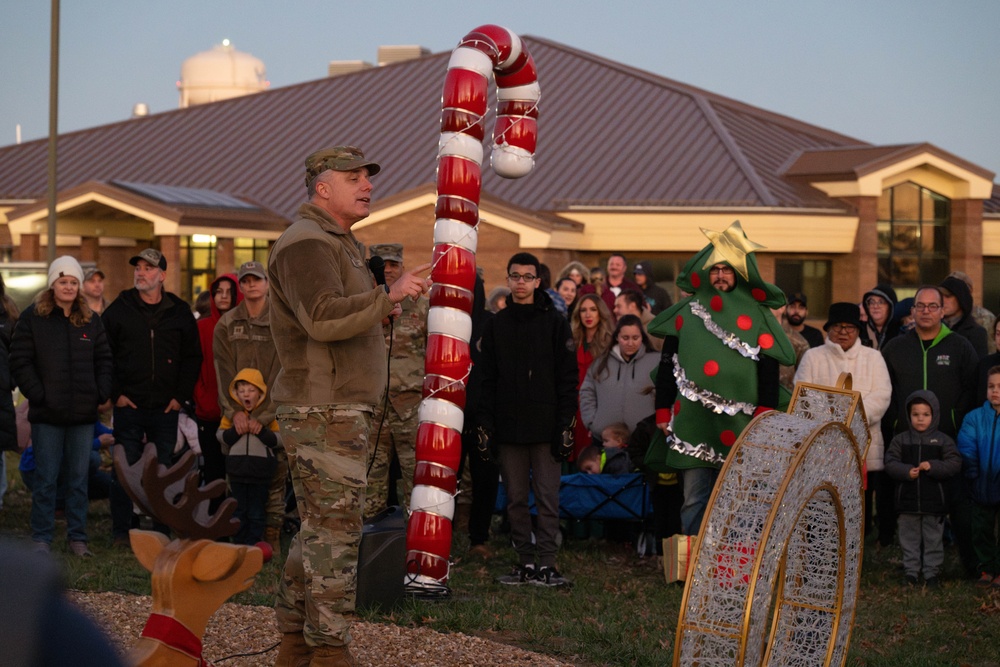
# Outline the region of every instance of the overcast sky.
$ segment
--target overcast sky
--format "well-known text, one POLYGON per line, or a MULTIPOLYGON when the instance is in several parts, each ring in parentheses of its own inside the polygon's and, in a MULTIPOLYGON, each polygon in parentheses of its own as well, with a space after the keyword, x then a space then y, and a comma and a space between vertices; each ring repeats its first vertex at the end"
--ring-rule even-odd
MULTIPOLYGON (((1000 172, 1000 0, 785 0, 749 2, 742 0, 603 0, 482 2, 478 0, 372 0, 366 3, 244 0, 62 0, 59 129, 67 132, 127 119, 135 103, 145 102, 153 113, 177 108, 180 67, 184 60, 229 38, 237 49, 263 59, 272 88, 324 77, 329 60, 375 60, 379 44, 418 44, 436 52, 450 50, 472 27, 495 22, 519 34, 542 37, 877 144, 928 142, 995 172, 1000 172)), ((44 137, 48 128, 50 1, 9 0, 0 12, 0 145, 14 144, 19 123, 23 142, 44 137)))

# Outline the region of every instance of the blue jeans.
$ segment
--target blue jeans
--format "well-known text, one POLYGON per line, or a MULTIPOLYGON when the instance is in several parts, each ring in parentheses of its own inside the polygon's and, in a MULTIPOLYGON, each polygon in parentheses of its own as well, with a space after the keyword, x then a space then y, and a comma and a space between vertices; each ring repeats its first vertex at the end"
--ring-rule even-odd
POLYGON ((54 531, 56 502, 60 472, 63 472, 66 498, 65 507, 68 540, 87 542, 86 521, 88 506, 88 478, 90 454, 93 437, 93 424, 70 426, 60 426, 36 423, 31 425, 33 447, 36 465, 30 519, 33 541, 51 543, 54 531))
POLYGON ((237 500, 237 508, 233 516, 241 521, 241 527, 233 538, 233 543, 240 544, 253 545, 262 540, 266 524, 266 510, 270 489, 270 482, 250 483, 230 481, 230 488, 232 497, 237 500))
MULTIPOLYGON (((94 500, 108 498, 110 493, 111 475, 107 472, 101 469, 101 457, 99 452, 91 449, 89 460, 88 483, 88 500, 94 500)), ((57 483, 56 510, 65 509, 65 484, 61 474, 57 483)), ((30 491, 34 490, 35 468, 28 470, 20 470, 20 477, 26 488, 30 491)))
POLYGON ((682 470, 684 500, 680 511, 682 530, 684 535, 695 535, 699 532, 706 507, 719 475, 720 469, 703 467, 682 470))
MULTIPOLYGON (((123 408, 115 407, 114 412, 114 434, 116 446, 123 446, 129 465, 133 464, 141 457, 144 447, 143 439, 156 444, 158 462, 169 467, 177 440, 178 412, 174 411, 164 413, 163 408, 123 408)), ((110 498, 113 537, 127 536, 129 530, 132 526, 132 502, 119 481, 117 475, 113 475, 110 498)), ((166 527, 156 526, 159 531, 166 527)))

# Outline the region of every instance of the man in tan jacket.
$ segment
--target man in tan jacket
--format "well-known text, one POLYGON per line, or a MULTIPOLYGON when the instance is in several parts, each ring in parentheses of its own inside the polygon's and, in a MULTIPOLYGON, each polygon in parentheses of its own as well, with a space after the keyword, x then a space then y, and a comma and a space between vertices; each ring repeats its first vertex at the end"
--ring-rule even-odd
POLYGON ((388 315, 400 313, 400 301, 426 293, 429 281, 415 275, 429 269, 429 263, 399 277, 390 288, 376 283, 350 227, 369 215, 373 187, 370 178, 381 170, 355 147, 341 146, 319 151, 305 159, 308 200, 271 250, 268 273, 271 295, 271 328, 281 365, 273 390, 282 440, 287 451, 302 527, 291 544, 276 602, 277 621, 283 637, 275 665, 352 665, 350 625, 355 615, 358 551, 360 543, 372 412, 386 389, 386 349, 380 321, 388 315))

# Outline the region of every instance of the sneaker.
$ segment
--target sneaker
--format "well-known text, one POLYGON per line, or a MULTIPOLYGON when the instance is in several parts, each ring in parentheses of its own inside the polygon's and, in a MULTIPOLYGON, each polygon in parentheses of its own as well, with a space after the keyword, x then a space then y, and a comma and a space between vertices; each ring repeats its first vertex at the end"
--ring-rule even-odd
POLYGON ((520 585, 528 583, 534 583, 536 576, 536 568, 532 563, 525 565, 516 565, 509 574, 498 577, 496 582, 507 585, 520 585))
POLYGON ((993 587, 1000 588, 1000 575, 997 576, 997 577, 992 580, 992 584, 991 584, 993 587))
POLYGON ((129 535, 125 534, 118 534, 113 537, 113 547, 116 549, 131 549, 131 544, 129 535))
POLYGON ((548 587, 572 587, 572 582, 563 576, 553 567, 544 566, 540 568, 536 576, 530 583, 537 585, 548 587))
POLYGON ((32 550, 37 553, 50 553, 50 546, 47 542, 37 541, 33 543, 32 550))
POLYGON ((917 577, 912 575, 905 575, 905 584, 912 586, 916 586, 918 582, 917 577))
POLYGON ((983 572, 980 577, 976 583, 976 587, 985 588, 990 587, 994 582, 994 578, 989 573, 983 572))
POLYGON ((936 577, 930 577, 925 580, 925 587, 929 589, 936 589, 940 587, 940 580, 936 577))
POLYGON ((94 554, 90 551, 86 542, 80 541, 71 541, 69 544, 69 548, 72 553, 78 557, 87 558, 93 557, 94 554))

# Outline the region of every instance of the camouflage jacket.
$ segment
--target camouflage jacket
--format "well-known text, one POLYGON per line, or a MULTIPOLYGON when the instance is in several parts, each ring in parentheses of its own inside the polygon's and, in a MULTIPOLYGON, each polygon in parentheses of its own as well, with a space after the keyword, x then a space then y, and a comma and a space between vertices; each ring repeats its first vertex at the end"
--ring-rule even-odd
MULTIPOLYGON (((403 313, 391 324, 393 335, 389 368, 389 400, 401 419, 408 419, 417 409, 422 396, 427 340, 427 318, 429 307, 429 301, 425 296, 415 301, 408 298, 402 302, 403 313)), ((388 347, 390 326, 386 324, 382 327, 388 347)))

